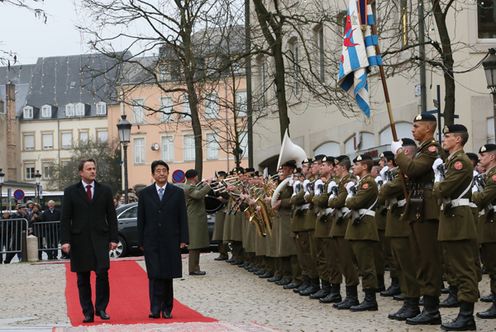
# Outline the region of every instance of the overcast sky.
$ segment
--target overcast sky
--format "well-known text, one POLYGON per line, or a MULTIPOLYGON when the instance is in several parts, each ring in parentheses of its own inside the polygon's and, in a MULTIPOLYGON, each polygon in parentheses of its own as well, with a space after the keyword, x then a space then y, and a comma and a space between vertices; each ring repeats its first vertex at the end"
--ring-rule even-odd
POLYGON ((48 16, 46 24, 40 19, 36 18, 33 12, 22 8, 18 8, 11 5, 0 4, 0 49, 4 51, 12 51, 17 53, 18 63, 23 64, 35 63, 38 57, 79 54, 88 52, 86 42, 74 26, 82 21, 76 11, 74 2, 79 0, 46 0, 35 5, 44 9, 48 16))

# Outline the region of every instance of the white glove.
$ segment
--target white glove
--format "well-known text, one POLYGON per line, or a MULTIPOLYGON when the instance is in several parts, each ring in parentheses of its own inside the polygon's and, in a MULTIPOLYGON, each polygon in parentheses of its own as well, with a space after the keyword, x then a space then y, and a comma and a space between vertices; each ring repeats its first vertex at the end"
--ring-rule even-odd
POLYGON ((324 182, 320 179, 319 179, 315 181, 314 186, 314 194, 315 196, 319 196, 321 194, 321 190, 320 188, 324 186, 324 182))
POLYGON ((385 183, 388 181, 388 177, 387 179, 386 172, 390 169, 388 168, 390 167, 386 166, 384 167, 383 167, 379 173, 383 181, 383 183, 385 183))
POLYGON ((337 185, 338 184, 334 181, 332 181, 328 184, 327 191, 328 194, 332 192, 333 187, 336 187, 337 185))
POLYGON ((298 188, 299 184, 301 187, 301 182, 300 180, 296 180, 295 182, 294 180, 293 187, 293 195, 296 195, 298 192, 298 188))
POLYGON ((472 187, 472 193, 479 192, 479 189, 477 185, 475 183, 472 187))
POLYGON ((355 185, 355 183, 353 182, 348 182, 345 187, 347 191, 348 195, 348 196, 352 197, 354 193, 352 189, 355 185))
POLYGON ((378 185, 379 187, 383 185, 385 182, 383 178, 379 175, 375 178, 375 181, 378 185))
POLYGON ((402 140, 398 140, 400 141, 392 141, 391 145, 391 149, 390 150, 394 153, 392 154, 396 155, 398 150, 399 149, 401 148, 403 143, 402 140))
POLYGON ((443 167, 443 161, 441 158, 437 158, 434 162, 432 166, 432 168, 434 172, 434 184, 443 180, 443 175, 440 169, 440 167, 443 167))

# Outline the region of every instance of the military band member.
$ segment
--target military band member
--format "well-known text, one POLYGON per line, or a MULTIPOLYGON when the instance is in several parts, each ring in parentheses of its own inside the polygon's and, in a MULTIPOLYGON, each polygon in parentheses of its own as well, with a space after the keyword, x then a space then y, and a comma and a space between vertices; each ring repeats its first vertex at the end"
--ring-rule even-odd
POLYGON ((360 179, 356 186, 347 186, 348 195, 345 204, 348 209, 352 210, 349 218, 345 236, 346 240, 350 241, 354 259, 359 271, 359 274, 362 278, 362 286, 365 294, 365 298, 360 304, 350 307, 350 311, 373 311, 378 310, 376 298, 376 290, 378 286, 374 255, 374 248, 377 244, 378 238, 377 226, 375 222, 375 211, 374 211, 378 196, 378 189, 375 180, 370 174, 373 164, 372 157, 365 155, 359 155, 354 160, 353 173, 360 179))
MULTIPOLYGON (((374 249, 374 255, 377 277, 378 286, 376 289, 377 292, 381 292, 385 291, 385 283, 384 279, 385 267, 385 251, 384 253, 385 239, 384 235, 386 224, 386 217, 387 211, 386 207, 378 202, 374 208, 375 212, 375 220, 377 227, 379 239, 374 249)), ((374 165, 372 168, 370 173, 372 177, 374 177, 376 183, 379 191, 382 186, 386 181, 382 177, 379 172, 383 169, 378 165, 374 165)))
POLYGON ((496 144, 486 144, 479 149, 480 160, 479 165, 486 170, 484 180, 476 184, 480 187, 479 192, 473 193, 472 198, 474 202, 480 210, 477 228, 478 232, 478 240, 480 244, 480 254, 482 262, 488 273, 490 278, 490 289, 493 303, 487 310, 477 313, 477 317, 484 319, 496 319, 496 217, 495 213, 496 209, 496 144))
MULTIPOLYGON (((232 259, 225 261, 233 265, 243 265, 243 256, 242 233, 242 221, 241 200, 240 196, 242 193, 243 186, 239 185, 233 188, 231 192, 233 196, 230 208, 228 212, 229 225, 228 234, 228 239, 229 239, 232 251, 232 259)), ((244 184, 244 170, 241 166, 237 168, 235 168, 233 174, 238 177, 240 184, 244 184)))
POLYGON ((408 180, 408 199, 404 217, 410 224, 411 229, 410 236, 420 290, 424 300, 424 307, 421 313, 415 317, 406 319, 407 324, 413 325, 432 324, 436 325, 441 323, 441 317, 439 311, 439 298, 442 279, 439 248, 437 239, 438 231, 439 206, 432 194, 432 189, 434 178, 432 167, 435 160, 444 154, 433 136, 436 129, 436 118, 428 113, 420 113, 414 120, 412 132, 413 138, 420 143, 416 153, 413 158, 408 157, 401 148, 401 142, 392 142, 391 151, 396 155, 395 161, 401 171, 408 180))
POLYGON ((448 331, 475 330, 476 326, 473 314, 474 304, 478 299, 478 277, 479 273, 476 267, 479 259, 474 255, 477 235, 470 204, 473 172, 473 165, 462 149, 469 137, 466 127, 459 124, 444 127, 444 135, 443 148, 450 153, 444 165, 444 179, 434 184, 433 193, 442 203, 439 221, 439 229, 438 238, 442 245, 447 271, 456 281, 458 302, 460 302, 460 312, 454 321, 442 324, 441 328, 448 331))
MULTIPOLYGON (((212 236, 212 241, 219 241, 218 248, 219 256, 213 259, 219 261, 223 261, 228 259, 228 245, 223 242, 223 235, 224 223, 226 215, 226 204, 228 200, 228 193, 224 190, 223 190, 215 194, 217 199, 223 203, 223 207, 216 211, 215 216, 215 221, 214 228, 212 236)), ((219 183, 227 177, 227 173, 223 171, 219 171, 215 173, 217 175, 216 179, 219 183)))

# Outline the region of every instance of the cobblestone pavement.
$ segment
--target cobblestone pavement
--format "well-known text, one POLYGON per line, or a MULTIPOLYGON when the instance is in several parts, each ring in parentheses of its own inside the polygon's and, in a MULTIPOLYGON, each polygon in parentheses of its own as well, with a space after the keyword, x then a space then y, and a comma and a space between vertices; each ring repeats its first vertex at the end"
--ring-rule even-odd
MULTIPOLYGON (((97 332, 110 331, 217 331, 221 332, 236 331, 344 331, 440 331, 440 327, 412 327, 400 322, 387 319, 388 313, 399 308, 401 304, 388 298, 378 297, 379 311, 374 312, 354 313, 334 310, 331 306, 295 294, 289 290, 285 290, 238 267, 222 262, 214 261, 215 253, 201 254, 201 268, 207 272, 206 276, 190 276, 185 273, 184 279, 175 279, 175 296, 178 300, 205 315, 220 320, 216 323, 190 323, 131 325, 99 325, 86 328, 82 327, 72 328, 66 315, 65 291, 65 270, 63 264, 20 264, 0 265, 0 331, 93 331, 97 332)), ((476 318, 478 331, 495 331, 495 320, 481 320, 476 318)), ((449 320, 455 317, 458 309, 441 309, 443 320, 449 320)), ((489 291, 488 276, 486 274, 479 287, 484 295, 489 291)), ((478 302, 475 311, 485 310, 490 304, 478 302)), ((182 266, 187 269, 187 259, 182 266)), ((144 261, 138 261, 143 267, 144 261)))

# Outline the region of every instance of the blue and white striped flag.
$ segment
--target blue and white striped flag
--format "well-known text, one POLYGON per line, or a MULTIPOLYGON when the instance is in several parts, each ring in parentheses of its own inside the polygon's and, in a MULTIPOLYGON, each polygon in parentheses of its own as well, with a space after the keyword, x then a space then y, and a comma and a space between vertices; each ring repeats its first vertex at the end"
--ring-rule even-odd
MULTIPOLYGON (((370 117, 370 109, 367 76, 370 66, 382 65, 382 60, 380 54, 376 54, 375 46, 378 44, 378 36, 372 34, 371 26, 375 24, 372 9, 370 5, 366 5, 367 11, 366 15, 367 19, 365 26, 364 32, 362 32, 360 18, 360 14, 357 5, 356 0, 350 0, 346 18, 342 53, 340 61, 338 77, 338 82, 341 87, 355 98, 359 107, 367 117, 370 117)), ((361 2, 361 8, 365 7, 365 0, 358 0, 361 2)))

